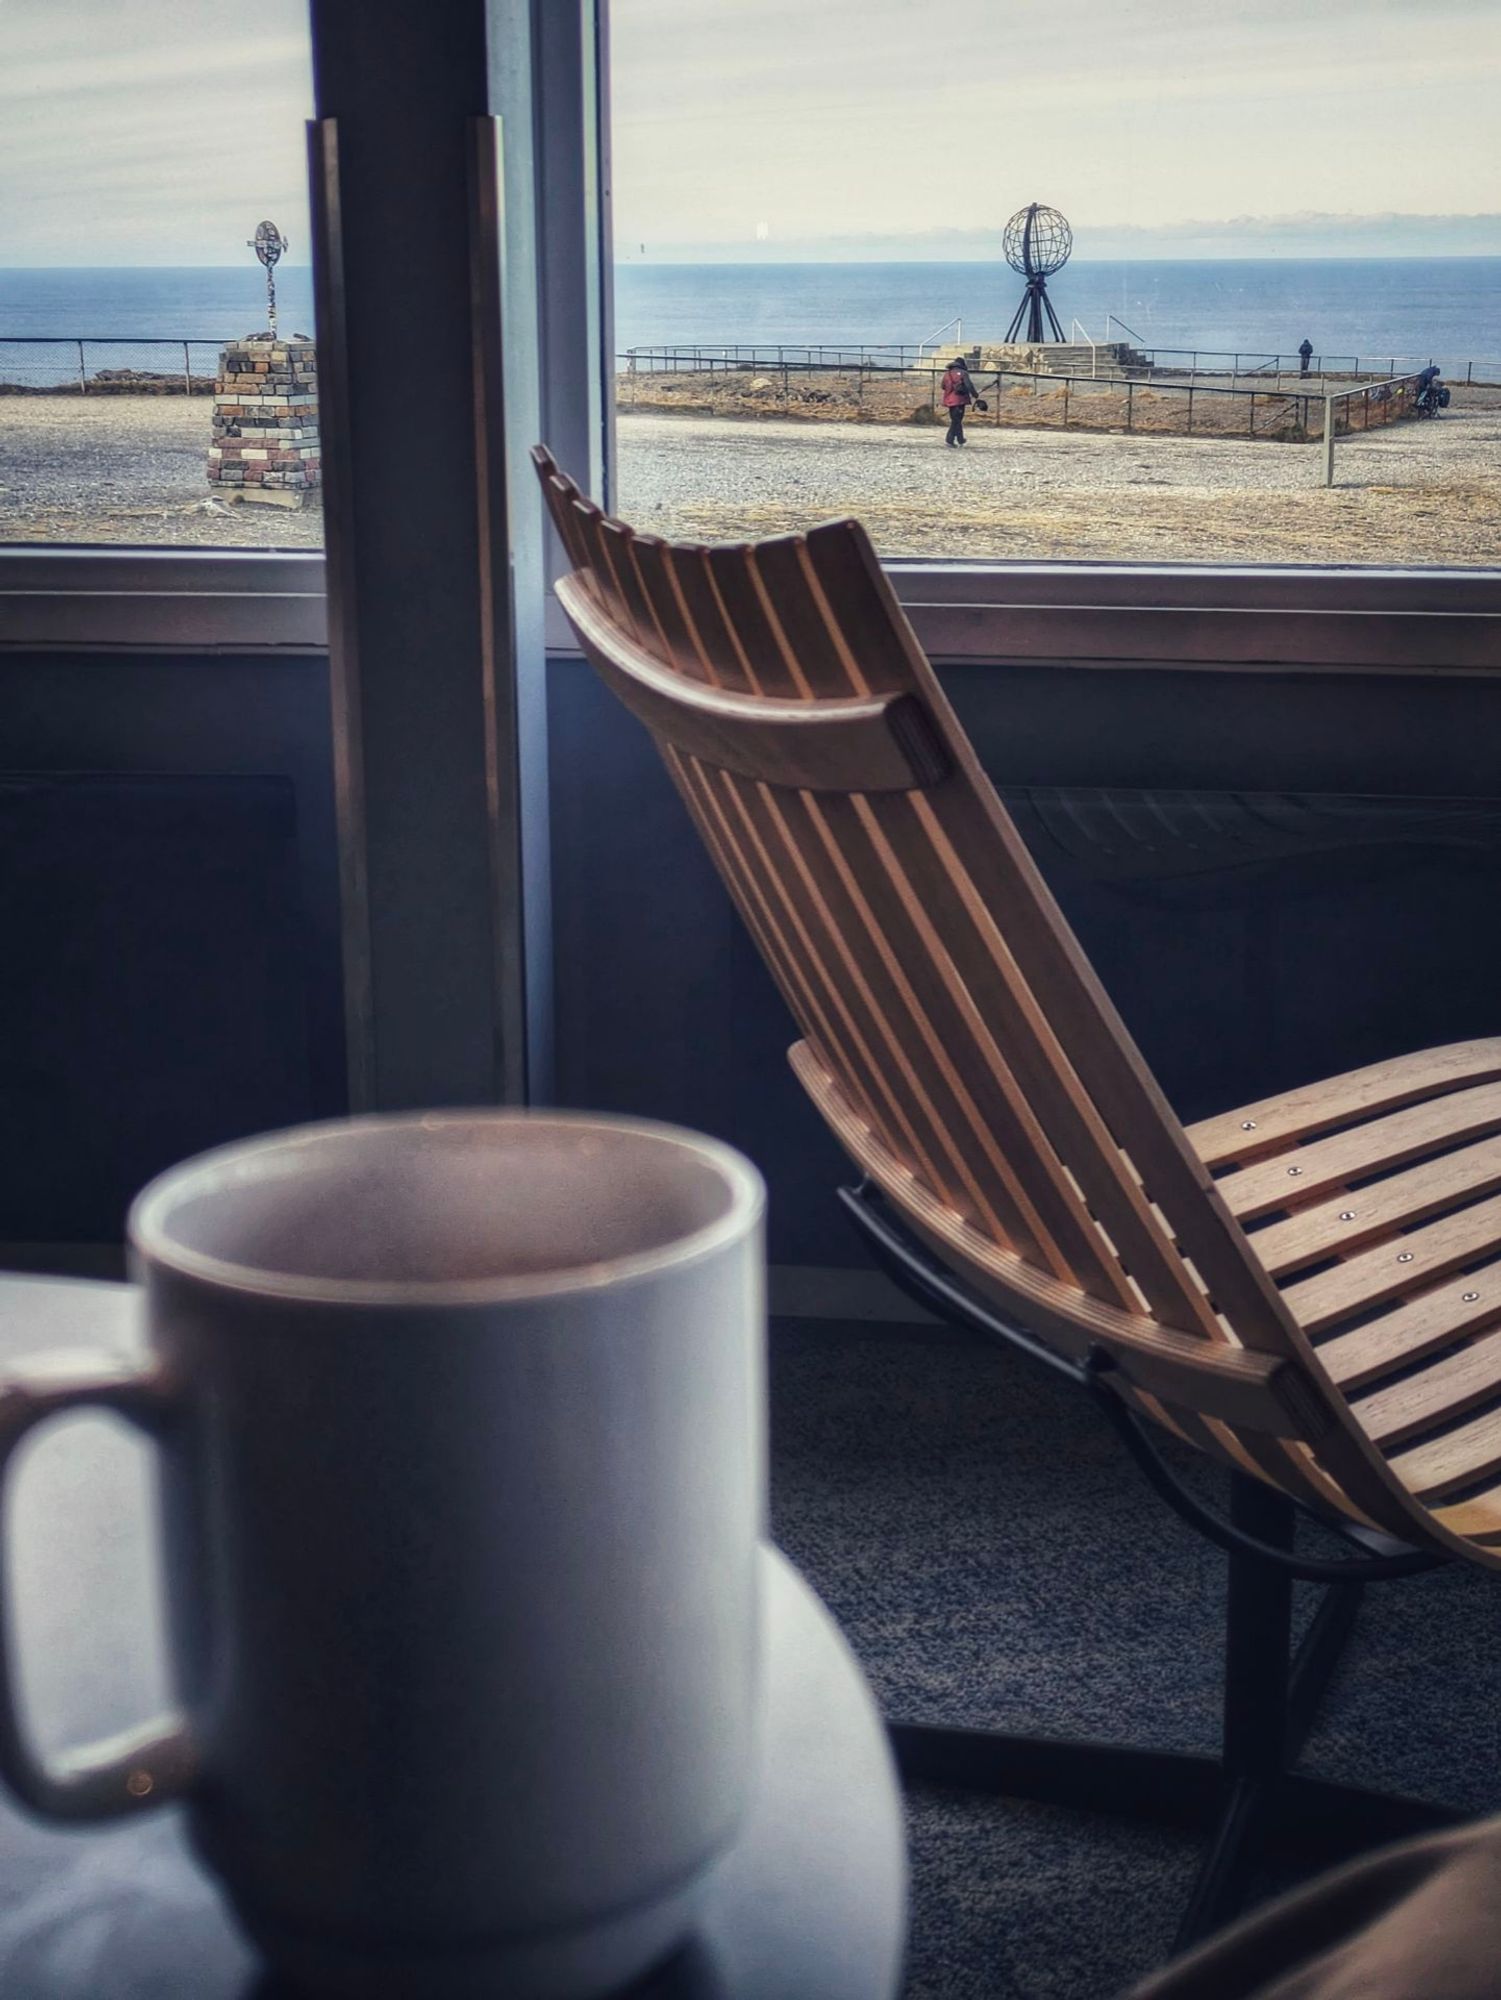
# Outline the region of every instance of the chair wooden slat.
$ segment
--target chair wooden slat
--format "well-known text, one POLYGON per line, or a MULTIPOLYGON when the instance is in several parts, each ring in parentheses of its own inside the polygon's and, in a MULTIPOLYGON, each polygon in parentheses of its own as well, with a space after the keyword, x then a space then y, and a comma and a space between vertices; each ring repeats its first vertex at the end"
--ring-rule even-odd
POLYGON ((1032 1240, 1046 1246, 1053 1269, 1090 1292, 1129 1305, 1136 1303, 1120 1265, 1100 1235, 954 967, 922 949, 905 949, 911 930, 913 886, 879 868, 859 868, 860 843, 856 828, 869 811, 869 801, 803 796, 788 811, 803 814, 828 863, 822 879, 840 928, 860 941, 861 955, 888 996, 888 1011, 908 1049, 920 1047, 958 1109, 958 1121, 982 1188, 998 1181, 1025 1217, 1032 1240))
POLYGON ((759 543, 697 548, 640 536, 591 507, 541 454, 537 470, 578 574, 558 594, 596 669, 652 731, 691 817, 801 1029, 792 1064, 833 1132, 916 1234, 977 1291, 1071 1356, 1103 1345, 1142 1415, 1308 1504, 1501 1567, 1501 1387, 1501 1039, 1396 1059, 1184 1129, 1167 1105, 977 760, 857 523, 759 543))
POLYGON ((635 545, 639 538, 623 523, 604 517, 598 525, 600 538, 606 552, 612 578, 630 618, 640 646, 659 663, 669 659, 670 655, 653 607, 642 584, 635 545))
POLYGON ((849 1008, 860 1018, 866 1041, 886 1068, 901 1080, 909 1120, 921 1138, 924 1156, 937 1167, 935 1186, 956 1213, 983 1218, 1005 1241, 1055 1265, 1060 1252, 1030 1206, 1018 1201, 1016 1187, 981 1171, 964 1133, 972 1128, 973 1099, 954 1083, 952 1065, 944 1062, 928 1021, 905 1001, 898 975, 861 926, 841 883, 810 864, 793 817, 798 802, 760 787, 742 787, 736 802, 767 869, 776 878, 828 971, 830 982, 843 988, 849 1008))
POLYGON ((832 1069, 855 1079, 884 1143, 896 1150, 909 1145, 914 1159, 927 1159, 885 1066, 876 1062, 840 991, 827 983, 825 972, 775 884, 767 883, 764 869, 747 849, 742 829, 732 817, 715 776, 669 746, 663 753, 723 877, 793 1012, 832 1069))
POLYGON ((717 684, 711 662, 690 617, 674 568, 670 545, 656 537, 639 535, 634 538, 632 555, 663 646, 663 658, 675 671, 690 678, 717 684))
POLYGON ((1419 1372, 1385 1388, 1375 1390, 1352 1406, 1364 1432, 1376 1444, 1386 1450, 1461 1415, 1501 1394, 1501 1332, 1493 1332, 1433 1362, 1419 1372))
POLYGON ((842 941, 830 940, 816 896, 810 898, 802 872, 778 867, 783 842, 774 801, 768 827, 765 803, 727 773, 702 770, 698 773, 708 804, 733 849, 807 991, 837 1029, 831 1043, 842 1056, 841 1070, 864 1101, 880 1106, 896 1146, 956 1210, 970 1205, 950 1134, 940 1129, 915 1086, 917 1080, 906 1052, 871 997, 842 941))
MULTIPOLYGON (((815 782, 836 790, 878 792, 913 789, 935 783, 946 769, 943 752, 914 698, 904 694, 814 702, 740 693, 683 679, 652 656, 645 646, 611 633, 609 617, 578 584, 565 577, 556 590, 596 670, 617 695, 656 735, 692 755, 756 780, 799 789, 815 782)), ((611 576, 630 577, 632 589, 620 594, 639 631, 652 614, 629 557, 610 549, 611 576), (631 601, 632 593, 639 599, 639 617, 631 601)))
POLYGON ((589 561, 588 547, 580 529, 573 503, 573 488, 558 475, 554 474, 545 479, 544 487, 554 521, 569 557, 576 569, 587 568, 589 561))
MULTIPOLYGON (((995 833, 982 808, 990 786, 956 786, 922 803, 917 825, 882 827, 878 802, 857 803, 846 819, 864 828, 878 863, 862 871, 869 880, 908 878, 920 905, 943 910, 943 923, 927 928, 922 952, 943 957, 955 975, 984 993, 1042 1125, 1148 1304, 1168 1324, 1190 1328, 1216 1341, 1225 1338, 1209 1300, 1153 1216, 1130 1167, 1099 1117, 1035 994, 1035 967, 1023 972, 995 919, 995 907, 1012 911, 1026 901, 1002 889, 1000 904, 973 892, 973 871, 984 858, 995 858, 995 833)), ((824 623, 848 671, 856 661, 869 687, 901 684, 902 675, 920 680, 926 704, 943 704, 941 723, 951 719, 921 653, 913 657, 894 635, 906 628, 899 618, 877 616, 888 583, 872 565, 865 536, 836 527, 807 537, 807 565, 816 578, 824 623)), ((970 751, 955 723, 950 750, 958 758, 970 751)))
POLYGON ((1389 1461, 1392 1471, 1413 1494, 1427 1501, 1438 1500, 1501 1471, 1501 1410, 1492 1410, 1434 1439, 1394 1454, 1389 1461))
POLYGON ((1330 1269, 1289 1285, 1283 1296, 1302 1327, 1313 1333, 1487 1256, 1501 1239, 1501 1198, 1494 1197, 1424 1225, 1356 1255, 1330 1269))
POLYGON ((1251 1238, 1259 1260, 1278 1277, 1332 1255, 1346 1256, 1373 1240, 1501 1187, 1501 1138, 1491 1137, 1400 1171, 1357 1190, 1346 1191, 1257 1230, 1251 1238))
POLYGON ((1398 1301, 1375 1319, 1343 1333, 1332 1334, 1317 1347, 1320 1361, 1339 1388, 1348 1394, 1453 1344, 1501 1317, 1501 1263, 1495 1263, 1441 1283, 1415 1297, 1398 1301))
POLYGON ((813 692, 804 664, 797 656, 773 613, 756 571, 751 551, 744 545, 713 545, 702 551, 702 559, 725 616, 734 633, 756 693, 788 697, 809 698, 813 692))
POLYGON ((938 1203, 923 1189, 891 1177, 892 1160, 872 1148, 865 1125, 801 1044, 792 1050, 793 1066, 837 1135, 863 1170, 902 1200, 916 1229, 954 1256, 960 1268, 993 1281, 1004 1304, 1025 1299, 1027 1323, 1057 1336, 1064 1351, 1082 1356, 1093 1341, 1107 1348, 1136 1388, 1180 1406, 1185 1412, 1270 1438, 1303 1436, 1319 1419, 1310 1406, 1296 1368, 1285 1360, 1164 1328, 1142 1313, 1128 1313, 1091 1298, 989 1242, 958 1215, 938 1203))
POLYGON ((571 511, 575 534, 587 557, 589 593, 575 586, 578 601, 595 600, 613 616, 628 636, 639 643, 642 639, 614 573, 612 552, 604 536, 605 517, 601 509, 581 495, 575 495, 571 511))
POLYGON ((1501 1129, 1501 1085, 1492 1084, 1454 1091, 1279 1153, 1228 1174, 1216 1183, 1232 1214, 1242 1221, 1252 1220, 1332 1188, 1342 1186, 1501 1129), (1291 1165, 1298 1168, 1297 1176, 1288 1176, 1291 1165))
POLYGON ((1162 1233, 1130 1168, 1073 1071, 985 905, 973 892, 955 849, 928 841, 927 814, 915 812, 917 839, 905 838, 874 801, 860 807, 873 852, 872 879, 903 877, 898 851, 916 851, 924 863, 916 880, 909 880, 905 911, 917 949, 948 963, 978 1012, 991 1021, 1053 1147, 1076 1178, 1083 1195, 1151 1309, 1163 1322, 1216 1339, 1224 1338, 1208 1301, 1162 1233))
POLYGON ((1224 1165, 1307 1136, 1466 1086, 1501 1078, 1501 1042, 1500 1038, 1452 1044, 1381 1062, 1196 1123, 1188 1128, 1189 1139, 1207 1165, 1224 1165))
POLYGON ((840 688, 852 695, 867 695, 881 691, 868 681, 829 611, 808 556, 805 538, 790 535, 757 543, 749 558, 769 615, 778 627, 788 654, 802 664, 803 678, 822 692, 840 688))

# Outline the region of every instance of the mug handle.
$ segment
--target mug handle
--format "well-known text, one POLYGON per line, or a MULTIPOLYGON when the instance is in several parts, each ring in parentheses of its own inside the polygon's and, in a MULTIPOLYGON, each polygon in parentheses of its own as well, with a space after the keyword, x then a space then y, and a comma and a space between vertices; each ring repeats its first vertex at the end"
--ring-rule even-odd
MULTIPOLYGON (((3 1563, 0 1559, 0 1776, 22 1802, 44 1818, 77 1822, 124 1816, 182 1797, 195 1783, 198 1757, 182 1718, 171 1715, 63 1755, 50 1768, 34 1754, 21 1729, 16 1703, 14 1627, 3 1563)), ((75 1352, 26 1360, 7 1368, 0 1382, 0 1544, 4 1538, 4 1504, 10 1460, 35 1426, 66 1412, 91 1408, 111 1410, 150 1436, 158 1436, 177 1404, 177 1397, 158 1363, 128 1361, 106 1353, 75 1352)))

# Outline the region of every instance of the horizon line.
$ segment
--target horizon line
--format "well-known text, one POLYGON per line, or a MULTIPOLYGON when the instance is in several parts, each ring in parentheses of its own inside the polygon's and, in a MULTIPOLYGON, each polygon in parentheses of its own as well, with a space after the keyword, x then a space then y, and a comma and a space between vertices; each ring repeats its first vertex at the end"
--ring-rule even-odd
MULTIPOLYGON (((1093 256, 1075 253, 1068 264, 1252 263, 1419 262, 1501 261, 1501 251, 1431 251, 1376 255, 1364 250, 1232 255, 1169 256, 1161 255, 1093 256)), ((783 258, 712 255, 707 256, 613 257, 612 263, 631 268, 663 268, 705 266, 762 268, 779 263, 794 265, 935 265, 991 264, 1010 269, 999 250, 994 257, 848 256, 800 256, 783 258)), ((0 264, 0 272, 97 271, 217 271, 253 276, 255 267, 207 262, 141 263, 98 262, 62 264, 0 264)), ((281 270, 311 273, 311 264, 283 264, 281 270)))

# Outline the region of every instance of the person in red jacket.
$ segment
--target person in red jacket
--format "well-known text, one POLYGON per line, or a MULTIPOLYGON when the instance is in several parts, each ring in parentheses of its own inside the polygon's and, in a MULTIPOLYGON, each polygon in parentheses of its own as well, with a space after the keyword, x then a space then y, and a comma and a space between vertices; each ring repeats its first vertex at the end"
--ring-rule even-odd
POLYGON ((966 410, 976 395, 964 356, 956 356, 944 374, 941 383, 942 401, 949 414, 949 426, 945 442, 949 447, 962 446, 966 443, 963 426, 966 410))

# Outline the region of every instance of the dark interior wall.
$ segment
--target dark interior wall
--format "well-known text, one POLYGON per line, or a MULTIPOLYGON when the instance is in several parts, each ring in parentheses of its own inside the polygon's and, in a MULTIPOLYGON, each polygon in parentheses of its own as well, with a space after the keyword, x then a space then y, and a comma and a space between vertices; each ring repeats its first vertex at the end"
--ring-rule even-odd
MULTIPOLYGON (((1396 1051, 1501 1030, 1501 951, 1488 918, 1501 890, 1501 679, 962 665, 942 673, 952 699, 1125 1017, 1185 1118, 1396 1051)), ((787 1263, 859 1261, 829 1196, 843 1164, 785 1067, 791 1019, 740 927, 647 740, 579 661, 553 663, 550 697, 558 1099, 567 1104, 655 1115, 709 1130, 745 1148, 772 1187, 772 1256, 787 1263)))
MULTIPOLYGON (((1501 1030, 1501 953, 1488 918, 1501 888, 1501 680, 964 666, 945 670, 947 688, 1124 1013, 1185 1117, 1403 1048, 1501 1030)), ((133 1190, 160 1167, 207 1144, 344 1108, 336 862, 326 668, 322 658, 49 655, 0 657, 0 1117, 0 1242, 110 1240, 133 1190)), ((791 1021, 725 898, 648 741, 578 661, 556 660, 549 671, 558 1102, 677 1120, 729 1138, 763 1166, 773 1190, 772 1252, 782 1262, 858 1261, 830 1195, 844 1165, 786 1070, 791 1021)))
POLYGON ((156 1171, 195 1150, 258 1130, 339 1112, 345 1101, 327 666, 321 657, 206 657, 0 654, 0 924, 5 970, 0 989, 0 1243, 115 1241, 130 1194, 156 1171))

